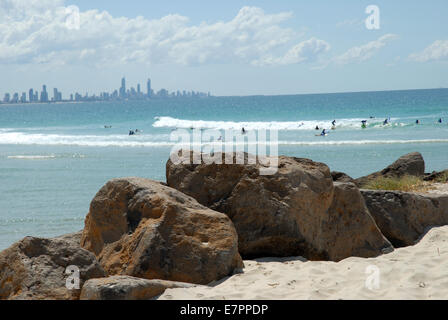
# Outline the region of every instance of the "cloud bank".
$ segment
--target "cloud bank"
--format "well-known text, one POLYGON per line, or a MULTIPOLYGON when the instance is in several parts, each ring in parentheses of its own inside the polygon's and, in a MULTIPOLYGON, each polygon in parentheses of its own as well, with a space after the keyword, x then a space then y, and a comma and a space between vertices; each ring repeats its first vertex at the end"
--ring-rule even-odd
POLYGON ((410 54, 409 59, 418 62, 441 61, 448 61, 448 40, 437 40, 429 46, 419 53, 410 54))
POLYGON ((268 14, 258 7, 243 7, 232 20, 191 25, 187 17, 175 14, 152 20, 141 17, 132 18, 114 17, 106 11, 90 10, 79 13, 79 29, 67 28, 67 21, 69 14, 62 0, 1 0, 0 5, 0 64, 84 64, 97 66, 131 62, 150 64, 159 64, 170 63, 186 65, 221 63, 247 63, 255 65, 283 65, 314 61, 319 54, 329 50, 329 44, 322 40, 312 38, 292 46, 298 35, 292 29, 283 27, 282 23, 293 17, 290 12, 268 14), (279 50, 286 50, 285 55, 276 58, 275 53, 279 50))
POLYGON ((386 34, 378 39, 367 43, 367 44, 361 46, 357 46, 352 48, 348 50, 343 54, 334 58, 333 61, 337 64, 341 64, 358 63, 366 61, 370 59, 382 48, 389 42, 398 38, 398 36, 394 34, 386 34))

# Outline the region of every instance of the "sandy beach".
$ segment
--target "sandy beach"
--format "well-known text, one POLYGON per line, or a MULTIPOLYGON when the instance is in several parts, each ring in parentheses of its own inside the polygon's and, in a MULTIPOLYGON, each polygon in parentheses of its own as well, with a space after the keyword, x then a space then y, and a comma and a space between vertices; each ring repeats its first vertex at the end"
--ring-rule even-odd
POLYGON ((299 257, 278 259, 274 258, 268 258, 251 261, 244 261, 245 265, 244 273, 235 275, 218 283, 213 287, 200 287, 185 289, 169 289, 158 299, 163 300, 202 300, 206 299, 221 300, 237 300, 241 299, 254 300, 305 300, 324 299, 328 300, 386 299, 390 300, 401 299, 448 299, 448 226, 431 229, 418 244, 412 247, 397 249, 392 253, 371 259, 349 258, 338 263, 330 262, 311 262, 299 257), (366 282, 375 270, 375 266, 379 272, 379 288, 367 289, 366 282))

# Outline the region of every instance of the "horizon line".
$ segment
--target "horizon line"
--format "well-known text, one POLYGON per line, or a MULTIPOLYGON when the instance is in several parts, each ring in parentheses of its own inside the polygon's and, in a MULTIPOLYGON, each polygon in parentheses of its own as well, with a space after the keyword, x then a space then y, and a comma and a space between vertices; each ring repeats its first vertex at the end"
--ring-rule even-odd
POLYGON ((304 93, 294 93, 272 94, 259 94, 237 95, 213 95, 212 97, 218 98, 225 97, 266 97, 287 96, 310 95, 322 95, 339 94, 362 93, 390 92, 407 91, 412 91, 435 90, 447 90, 448 87, 440 87, 436 88, 421 88, 399 89, 395 89, 375 90, 371 90, 349 91, 342 91, 326 92, 304 93))

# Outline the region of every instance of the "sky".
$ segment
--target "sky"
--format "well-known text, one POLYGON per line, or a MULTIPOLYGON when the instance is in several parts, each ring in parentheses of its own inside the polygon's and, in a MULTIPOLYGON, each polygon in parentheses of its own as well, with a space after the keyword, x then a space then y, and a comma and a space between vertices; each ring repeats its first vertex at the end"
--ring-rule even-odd
POLYGON ((30 88, 41 89, 45 83, 51 92, 56 86, 66 99, 70 93, 76 92, 94 94, 119 88, 121 77, 126 76, 128 86, 145 85, 147 79, 151 77, 153 89, 209 91, 215 95, 268 95, 437 88, 448 86, 448 2, 444 0, 432 0, 429 5, 422 1, 358 0, 333 1, 263 0, 240 1, 182 0, 149 1, 133 0, 121 1, 91 0, 0 0, 0 98, 7 92, 27 92, 30 88), (369 5, 375 5, 378 11, 365 12, 369 5))

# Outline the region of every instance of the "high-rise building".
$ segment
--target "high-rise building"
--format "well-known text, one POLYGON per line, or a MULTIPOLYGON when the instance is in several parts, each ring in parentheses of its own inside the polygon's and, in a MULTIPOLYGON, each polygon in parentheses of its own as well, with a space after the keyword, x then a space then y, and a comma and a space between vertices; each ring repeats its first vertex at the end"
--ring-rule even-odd
POLYGON ((5 103, 9 103, 10 101, 10 95, 9 93, 5 93, 3 101, 5 103))
POLYGON ((40 98, 40 102, 46 102, 50 101, 48 99, 48 94, 46 90, 46 85, 43 85, 43 87, 40 98))
POLYGON ((147 96, 148 98, 151 97, 152 90, 151 87, 151 79, 148 79, 147 82, 147 96))
POLYGON ((26 103, 26 92, 23 92, 21 96, 20 101, 22 103, 26 103))
POLYGON ((55 88, 54 89, 53 101, 57 102, 62 101, 62 93, 57 90, 59 89, 55 88))
POLYGON ((18 103, 19 99, 19 95, 18 93, 14 93, 13 97, 11 101, 13 103, 18 103))
POLYGON ((137 86, 137 93, 140 97, 141 91, 141 87, 139 83, 137 86))
POLYGON ((120 96, 120 98, 126 98, 127 95, 126 90, 126 81, 124 76, 121 81, 120 96))
POLYGON ((29 102, 33 102, 34 100, 34 91, 35 90, 31 89, 29 91, 29 102))

